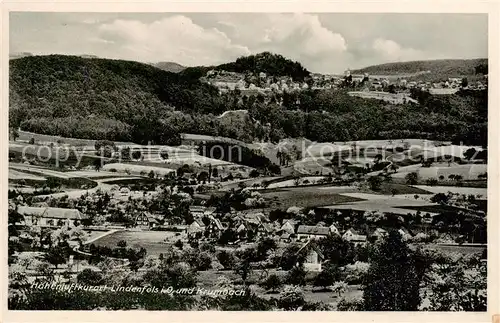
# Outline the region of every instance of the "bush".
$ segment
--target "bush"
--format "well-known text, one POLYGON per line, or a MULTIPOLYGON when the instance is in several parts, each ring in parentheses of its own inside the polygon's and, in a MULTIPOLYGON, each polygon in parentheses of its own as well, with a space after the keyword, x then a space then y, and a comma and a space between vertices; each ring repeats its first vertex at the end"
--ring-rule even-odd
POLYGON ((259 176, 261 174, 255 169, 254 169, 250 172, 249 176, 250 174, 250 177, 254 178, 259 176))
POLYGON ((180 239, 178 240, 174 243, 174 246, 182 250, 183 246, 183 243, 180 239))
POLYGON ((222 250, 217 254, 217 258, 220 263, 224 268, 225 269, 233 269, 236 262, 236 260, 232 252, 226 251, 227 250, 222 250))
POLYGON ((337 310, 340 311, 362 311, 363 309, 363 300, 361 299, 351 299, 343 298, 338 302, 337 306, 337 310))
POLYGON ((30 137, 29 144, 33 144, 31 145, 35 144, 35 140, 33 137, 31 139, 30 137))
POLYGON ((418 182, 418 173, 414 172, 411 172, 405 176, 406 182, 407 184, 412 185, 416 185, 418 182))
POLYGON ((427 185, 432 186, 434 186, 438 184, 438 180, 434 178, 430 178, 426 180, 427 185))
POLYGON ((134 150, 132 153, 132 158, 136 160, 140 159, 142 155, 142 152, 139 150, 134 150))
POLYGON ((280 294, 279 300, 278 302, 281 308, 288 310, 296 310, 305 304, 305 300, 303 292, 301 288, 297 286, 286 286, 284 290, 280 294))
POLYGON ((279 289, 282 285, 281 279, 275 274, 272 274, 268 276, 261 284, 262 287, 269 291, 274 292, 279 289))

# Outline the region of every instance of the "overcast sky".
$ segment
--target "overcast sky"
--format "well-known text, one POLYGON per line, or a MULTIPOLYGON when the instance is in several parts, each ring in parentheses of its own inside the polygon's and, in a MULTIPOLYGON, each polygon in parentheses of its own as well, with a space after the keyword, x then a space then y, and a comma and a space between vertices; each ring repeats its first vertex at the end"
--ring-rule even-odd
POLYGON ((348 68, 358 68, 387 62, 447 58, 487 58, 488 23, 486 14, 355 14, 339 13, 329 14, 225 13, 161 13, 124 14, 90 13, 10 13, 10 53, 29 52, 36 54, 90 54, 106 58, 118 58, 146 62, 173 61, 187 66, 210 65, 232 61, 240 56, 267 51, 278 53, 297 61, 313 72, 334 73, 341 72, 348 68))

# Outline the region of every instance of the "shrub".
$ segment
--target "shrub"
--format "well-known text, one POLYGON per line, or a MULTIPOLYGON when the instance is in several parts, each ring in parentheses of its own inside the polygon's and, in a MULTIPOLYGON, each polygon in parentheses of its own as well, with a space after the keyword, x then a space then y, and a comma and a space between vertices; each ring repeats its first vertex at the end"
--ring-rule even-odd
POLYGON ((282 285, 281 279, 275 274, 270 274, 263 282, 262 280, 261 286, 267 290, 273 292, 274 292, 279 289, 282 285))
POLYGON ((163 160, 167 160, 169 157, 169 155, 167 151, 162 151, 160 152, 160 156, 163 160))
POLYGON ((416 185, 418 182, 418 173, 414 172, 411 172, 405 176, 406 182, 407 184, 412 185, 416 185))
POLYGON ((182 250, 183 246, 183 243, 180 239, 178 240, 174 243, 174 246, 182 250))
POLYGON ((438 184, 438 180, 434 178, 430 178, 426 180, 427 185, 432 186, 434 186, 438 184))
POLYGON ((301 288, 296 286, 286 286, 284 290, 280 293, 279 304, 283 309, 288 310, 296 310, 305 304, 304 294, 301 288))
POLYGON ((225 269, 233 269, 236 262, 236 260, 232 252, 226 251, 227 250, 222 250, 217 254, 217 258, 220 263, 224 268, 225 269))
POLYGON ((139 150, 134 150, 132 153, 132 158, 136 160, 140 159, 142 155, 142 152, 139 150))

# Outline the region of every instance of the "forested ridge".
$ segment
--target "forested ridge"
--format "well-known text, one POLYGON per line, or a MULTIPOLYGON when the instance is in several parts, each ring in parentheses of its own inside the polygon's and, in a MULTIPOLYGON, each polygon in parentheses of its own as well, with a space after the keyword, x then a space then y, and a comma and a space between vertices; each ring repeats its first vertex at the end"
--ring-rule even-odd
POLYGON ((352 71, 354 73, 363 73, 389 75, 394 74, 415 73, 429 71, 436 76, 444 78, 451 77, 458 77, 472 75, 479 73, 484 74, 488 74, 488 61, 485 57, 478 59, 444 59, 436 60, 414 61, 390 63, 375 65, 352 71))
MULTIPOLYGON (((170 73, 146 64, 127 61, 56 55, 26 57, 10 61, 10 95, 9 124, 13 127, 20 127, 24 130, 68 137, 130 141, 140 143, 179 144, 181 132, 230 137, 248 142, 265 137, 262 125, 271 122, 271 137, 274 141, 287 137, 304 137, 319 141, 336 141, 396 138, 422 138, 461 141, 474 144, 485 144, 487 130, 487 91, 460 92, 454 95, 439 97, 417 92, 412 94, 421 104, 392 105, 380 101, 349 97, 346 90, 309 90, 298 93, 276 94, 268 99, 261 95, 247 97, 234 93, 219 94, 216 88, 199 81, 195 74, 203 74, 206 68, 188 68, 179 73, 170 73), (249 111, 250 118, 236 122, 217 117, 225 110, 244 109, 249 111)), ((253 64, 255 57, 225 68, 236 70, 253 64)), ((257 71, 267 71, 268 76, 274 73, 286 73, 287 69, 267 70, 268 63, 262 63, 257 71)))

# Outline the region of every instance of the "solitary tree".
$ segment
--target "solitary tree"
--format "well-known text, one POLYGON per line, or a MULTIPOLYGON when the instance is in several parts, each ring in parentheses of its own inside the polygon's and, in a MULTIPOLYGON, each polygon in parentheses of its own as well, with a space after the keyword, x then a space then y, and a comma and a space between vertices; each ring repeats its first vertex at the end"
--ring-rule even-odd
POLYGON ((415 172, 411 172, 405 176, 406 182, 407 184, 412 185, 416 185, 418 182, 418 174, 415 172))
POLYGON ((370 189, 374 190, 372 191, 376 191, 380 190, 382 182, 381 178, 378 176, 372 176, 368 178, 367 181, 370 186, 370 189))
POLYGON ((411 252, 399 233, 395 231, 391 231, 387 239, 380 245, 376 251, 367 274, 363 288, 364 309, 368 311, 417 311, 421 301, 419 290, 420 280, 417 274, 413 257, 411 252))
POLYGON ((332 287, 332 292, 336 293, 339 297, 344 293, 347 291, 348 284, 346 282, 342 281, 338 281, 334 283, 332 287))

